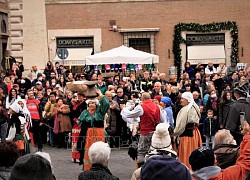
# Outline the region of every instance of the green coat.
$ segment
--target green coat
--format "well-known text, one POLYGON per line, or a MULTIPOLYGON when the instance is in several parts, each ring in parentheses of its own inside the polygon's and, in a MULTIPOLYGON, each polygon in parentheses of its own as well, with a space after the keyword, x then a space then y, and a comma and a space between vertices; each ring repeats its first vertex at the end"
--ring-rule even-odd
POLYGON ((106 113, 107 113, 107 112, 109 108, 109 101, 104 95, 100 100, 98 105, 96 111, 93 116, 90 115, 88 110, 87 109, 83 111, 78 119, 77 123, 78 123, 79 126, 81 126, 82 122, 91 122, 91 126, 93 126, 93 121, 103 121, 106 113))

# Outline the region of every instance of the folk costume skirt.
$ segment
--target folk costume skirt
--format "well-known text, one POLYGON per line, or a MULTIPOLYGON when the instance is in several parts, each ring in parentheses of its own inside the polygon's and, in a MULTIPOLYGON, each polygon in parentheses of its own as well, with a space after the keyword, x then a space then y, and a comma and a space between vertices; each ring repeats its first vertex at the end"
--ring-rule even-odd
POLYGON ((190 164, 189 163, 189 157, 191 154, 193 150, 197 149, 197 148, 202 146, 202 142, 200 133, 197 127, 196 126, 193 130, 193 137, 186 136, 180 137, 179 148, 178 153, 179 161, 183 163, 189 168, 191 168, 190 164))
POLYGON ((81 129, 81 127, 77 124, 75 123, 72 130, 72 159, 73 159, 75 160, 80 158, 80 154, 77 150, 77 143, 81 129))
POLYGON ((104 129, 103 127, 101 128, 88 128, 86 136, 85 144, 84 157, 84 168, 83 166, 84 171, 86 171, 90 169, 91 167, 91 163, 88 155, 88 151, 91 145, 96 142, 98 141, 102 141, 105 142, 105 136, 104 129))

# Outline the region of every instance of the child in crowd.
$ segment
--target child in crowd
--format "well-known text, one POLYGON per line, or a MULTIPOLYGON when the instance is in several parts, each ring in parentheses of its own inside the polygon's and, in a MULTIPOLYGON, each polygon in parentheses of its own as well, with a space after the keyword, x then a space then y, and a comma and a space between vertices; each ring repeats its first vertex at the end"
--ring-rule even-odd
POLYGON ((207 112, 207 118, 204 120, 203 129, 204 136, 206 137, 206 146, 209 146, 210 140, 212 141, 212 148, 214 148, 214 139, 216 131, 216 124, 215 120, 213 116, 213 110, 209 109, 207 112))

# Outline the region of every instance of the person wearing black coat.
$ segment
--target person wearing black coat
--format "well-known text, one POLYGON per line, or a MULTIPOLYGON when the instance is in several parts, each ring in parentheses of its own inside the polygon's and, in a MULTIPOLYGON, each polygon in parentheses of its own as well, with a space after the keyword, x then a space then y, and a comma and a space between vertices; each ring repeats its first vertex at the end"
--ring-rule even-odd
POLYGON ((230 91, 226 91, 224 92, 219 104, 219 125, 220 129, 224 128, 227 120, 228 114, 230 110, 230 106, 233 104, 232 95, 230 91))
POLYGON ((236 139, 237 144, 240 144, 243 138, 240 127, 241 126, 240 119, 240 113, 243 112, 245 113, 245 119, 250 125, 250 103, 247 102, 246 97, 247 99, 248 87, 248 83, 244 83, 246 84, 240 85, 233 90, 235 98, 236 96, 236 101, 234 102, 230 108, 227 118, 226 117, 227 120, 225 124, 225 128, 231 131, 231 133, 234 137, 235 141, 236 139))

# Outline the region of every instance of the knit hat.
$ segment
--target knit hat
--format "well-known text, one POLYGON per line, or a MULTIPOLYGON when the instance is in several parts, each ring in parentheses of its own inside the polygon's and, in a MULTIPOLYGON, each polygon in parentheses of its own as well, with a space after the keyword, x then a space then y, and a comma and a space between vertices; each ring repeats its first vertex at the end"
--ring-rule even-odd
POLYGON ((154 99, 158 100, 160 103, 161 101, 162 96, 158 95, 157 95, 153 97, 155 98, 154 99))
POLYGON ((165 97, 165 96, 161 98, 161 102, 166 103, 164 104, 172 106, 173 105, 172 101, 169 97, 165 97))
POLYGON ((22 109, 20 105, 16 102, 15 101, 12 105, 11 104, 9 108, 11 109, 16 113, 18 113, 22 111, 22 109))
POLYGON ((189 163, 191 166, 193 171, 195 171, 205 167, 212 166, 214 165, 214 154, 213 150, 208 147, 204 146, 197 149, 192 152, 189 158, 189 163))
POLYGON ((156 127, 156 131, 154 133, 152 137, 151 144, 151 148, 154 149, 170 149, 171 151, 172 147, 171 144, 171 140, 168 129, 169 128, 169 124, 167 123, 159 123, 156 127))
POLYGON ((48 160, 39 155, 33 154, 27 154, 17 159, 12 169, 10 180, 27 180, 31 179, 38 180, 52 180, 53 174, 52 176, 52 171, 51 166, 48 160))
POLYGON ((169 156, 156 156, 149 158, 146 162, 142 167, 141 172, 141 180, 160 180, 164 179, 179 180, 191 180, 191 178, 190 174, 188 170, 184 165, 174 158, 169 156))

